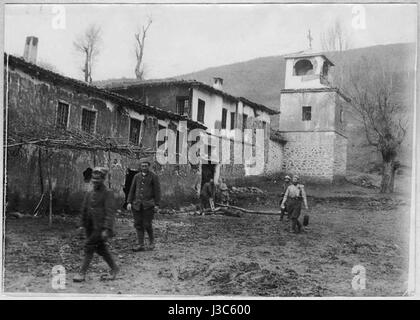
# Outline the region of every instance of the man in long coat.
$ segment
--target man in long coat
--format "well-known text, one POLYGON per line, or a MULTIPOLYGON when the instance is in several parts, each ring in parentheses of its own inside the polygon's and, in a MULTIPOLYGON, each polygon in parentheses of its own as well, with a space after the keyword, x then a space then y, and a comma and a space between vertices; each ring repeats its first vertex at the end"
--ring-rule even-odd
POLYGON ((113 236, 114 232, 114 199, 112 191, 108 191, 104 183, 108 170, 105 168, 97 167, 92 170, 91 182, 93 185, 93 189, 86 193, 82 207, 81 228, 85 229, 86 239, 83 262, 78 275, 72 280, 75 282, 81 282, 85 281, 86 273, 93 258, 95 252, 102 256, 111 269, 111 280, 115 279, 119 269, 108 249, 107 240, 113 236))
POLYGON ((127 201, 127 209, 132 211, 134 220, 134 226, 137 232, 138 246, 132 249, 136 252, 146 250, 144 242, 145 232, 147 232, 149 240, 149 249, 153 250, 155 246, 154 236, 152 223, 154 218, 154 213, 158 212, 161 195, 159 178, 154 172, 150 171, 150 167, 151 161, 147 158, 140 159, 140 172, 135 175, 131 186, 127 201))

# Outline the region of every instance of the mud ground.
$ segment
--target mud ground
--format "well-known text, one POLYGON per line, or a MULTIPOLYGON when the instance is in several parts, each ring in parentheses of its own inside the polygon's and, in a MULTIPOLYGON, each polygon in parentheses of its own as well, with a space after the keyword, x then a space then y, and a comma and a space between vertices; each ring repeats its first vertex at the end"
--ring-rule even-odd
MULTIPOLYGON (((79 284, 71 281, 81 262, 83 251, 83 237, 76 231, 77 221, 76 217, 55 216, 53 227, 48 227, 47 218, 6 219, 7 242, 5 246, 4 267, 4 291, 14 293, 121 294, 187 296, 193 295, 232 296, 403 296, 407 287, 408 261, 409 202, 397 194, 391 197, 380 197, 375 191, 355 188, 347 189, 338 187, 322 193, 314 187, 308 189, 310 209, 306 212, 310 215, 309 230, 304 234, 289 234, 287 222, 280 222, 277 216, 242 214, 241 218, 217 215, 201 216, 185 215, 157 215, 154 224, 157 243, 155 251, 134 253, 130 250, 135 244, 135 234, 129 213, 123 212, 117 216, 117 234, 111 243, 111 249, 122 269, 116 281, 100 281, 100 275, 107 272, 107 265, 96 255, 85 283, 79 284), (366 271, 366 289, 357 291, 352 288, 352 267, 362 265, 366 271), (52 268, 56 265, 63 265, 66 271, 66 289, 52 289, 52 268)), ((278 210, 278 192, 268 192, 263 195, 243 195, 236 198, 236 203, 248 208, 262 208, 266 210, 278 210)))

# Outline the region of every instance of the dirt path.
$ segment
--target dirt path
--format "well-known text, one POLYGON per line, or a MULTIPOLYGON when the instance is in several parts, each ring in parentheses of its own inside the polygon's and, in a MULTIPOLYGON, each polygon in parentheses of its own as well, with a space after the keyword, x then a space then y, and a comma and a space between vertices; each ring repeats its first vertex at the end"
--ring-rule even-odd
MULTIPOLYGON (((82 241, 75 231, 75 218, 57 217, 53 227, 48 228, 46 219, 30 219, 8 220, 6 224, 7 242, 5 260, 5 292, 45 292, 162 295, 245 295, 260 296, 402 296, 407 287, 408 243, 408 225, 409 207, 403 203, 392 201, 342 199, 310 199, 311 224, 308 233, 298 235, 287 233, 287 222, 280 222, 277 216, 260 216, 243 214, 241 218, 222 216, 159 215, 155 221, 157 248, 152 252, 134 253, 130 251, 135 242, 135 235, 131 219, 126 215, 117 219, 117 235, 112 242, 112 251, 118 259, 121 270, 118 280, 111 282, 99 282, 100 274, 107 270, 106 264, 96 256, 86 283, 78 284, 71 282, 71 278, 77 270, 82 257, 82 241), (51 286, 51 268, 59 264, 65 266, 67 274, 66 290, 54 290, 51 286), (352 267, 360 264, 366 268, 366 290, 354 291, 351 286, 352 276, 352 267)), ((275 208, 271 199, 250 200, 249 207, 263 207, 268 210, 275 208)))

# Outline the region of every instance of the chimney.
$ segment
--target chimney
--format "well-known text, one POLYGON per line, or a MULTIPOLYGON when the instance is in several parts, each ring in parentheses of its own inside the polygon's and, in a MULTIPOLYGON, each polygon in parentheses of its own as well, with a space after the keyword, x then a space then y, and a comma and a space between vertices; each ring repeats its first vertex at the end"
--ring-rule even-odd
POLYGON ((36 64, 37 56, 38 42, 38 38, 33 36, 27 36, 26 39, 23 56, 24 60, 30 63, 36 64))
POLYGON ((214 77, 213 80, 214 80, 213 84, 213 88, 217 89, 218 90, 223 90, 223 79, 219 77, 214 77))

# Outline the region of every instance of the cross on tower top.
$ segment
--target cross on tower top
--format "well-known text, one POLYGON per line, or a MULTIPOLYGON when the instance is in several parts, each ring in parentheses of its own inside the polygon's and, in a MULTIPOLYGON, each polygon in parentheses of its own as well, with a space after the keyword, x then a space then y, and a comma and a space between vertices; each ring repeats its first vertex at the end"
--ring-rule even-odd
POLYGON ((310 28, 308 31, 308 35, 307 37, 309 41, 309 48, 312 49, 312 43, 313 37, 312 39, 310 28))

